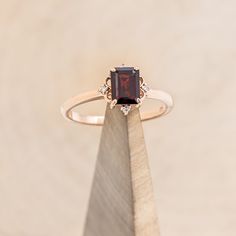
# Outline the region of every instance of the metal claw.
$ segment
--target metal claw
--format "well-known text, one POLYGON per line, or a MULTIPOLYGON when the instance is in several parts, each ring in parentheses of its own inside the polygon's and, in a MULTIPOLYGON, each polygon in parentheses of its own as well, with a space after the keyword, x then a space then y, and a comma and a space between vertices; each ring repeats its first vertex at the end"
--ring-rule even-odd
POLYGON ((142 102, 142 99, 138 98, 136 100, 138 104, 134 107, 139 108, 140 108, 142 104, 143 100, 142 102))
POLYGON ((117 103, 117 99, 115 99, 111 101, 110 105, 110 109, 113 109, 117 103))

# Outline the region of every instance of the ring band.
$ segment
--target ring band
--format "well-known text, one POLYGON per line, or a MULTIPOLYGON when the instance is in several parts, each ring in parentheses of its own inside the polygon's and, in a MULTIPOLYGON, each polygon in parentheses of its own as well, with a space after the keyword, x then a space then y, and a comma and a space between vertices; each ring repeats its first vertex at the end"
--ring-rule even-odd
MULTIPOLYGON (((104 116, 102 116, 82 115, 78 112, 73 111, 74 108, 85 103, 91 102, 92 101, 105 99, 103 95, 97 91, 92 91, 90 92, 84 93, 71 98, 62 105, 61 110, 62 113, 65 118, 79 123, 93 125, 103 125, 104 121, 104 116)), ((171 96, 167 93, 163 91, 157 90, 151 90, 151 89, 146 93, 146 98, 150 99, 154 99, 159 101, 163 104, 160 107, 151 111, 141 113, 141 120, 144 121, 156 118, 164 115, 170 112, 173 106, 173 100, 171 96)))
POLYGON ((110 104, 110 108, 112 109, 116 106, 119 106, 121 111, 123 112, 125 116, 133 109, 140 107, 145 99, 145 98, 157 100, 161 102, 161 106, 152 110, 148 112, 141 112, 141 120, 143 121, 153 119, 162 116, 166 114, 172 109, 173 105, 173 101, 171 96, 165 92, 158 90, 151 90, 142 77, 139 76, 139 69, 132 67, 127 67, 123 66, 121 67, 116 67, 110 71, 110 77, 107 78, 105 82, 98 91, 93 91, 89 92, 73 97, 64 103, 61 108, 61 111, 64 117, 68 119, 79 123, 93 125, 103 125, 104 121, 104 116, 84 115, 74 111, 73 109, 78 106, 92 101, 104 99, 110 104))

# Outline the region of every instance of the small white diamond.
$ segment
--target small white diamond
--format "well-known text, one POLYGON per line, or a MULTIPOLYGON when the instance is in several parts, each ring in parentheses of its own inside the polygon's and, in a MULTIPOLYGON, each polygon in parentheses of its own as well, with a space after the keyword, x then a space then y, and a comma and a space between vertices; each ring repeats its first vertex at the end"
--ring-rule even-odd
POLYGON ((144 92, 147 92, 151 89, 149 87, 145 82, 141 87, 144 92))
POLYGON ((105 95, 105 94, 108 89, 108 85, 105 84, 101 86, 98 91, 102 94, 105 95))
POLYGON ((131 105, 122 105, 121 110, 124 114, 125 116, 128 115, 128 114, 131 109, 131 105))

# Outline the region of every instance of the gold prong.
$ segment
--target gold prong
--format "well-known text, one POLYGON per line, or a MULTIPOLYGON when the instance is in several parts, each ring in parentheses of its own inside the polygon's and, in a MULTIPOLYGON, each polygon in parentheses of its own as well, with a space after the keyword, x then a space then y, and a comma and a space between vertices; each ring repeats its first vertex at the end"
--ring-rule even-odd
POLYGON ((142 99, 138 98, 136 100, 138 104, 134 107, 139 108, 140 108, 142 104, 143 100, 142 102, 142 99))
POLYGON ((110 105, 110 109, 113 109, 117 103, 117 99, 115 99, 111 101, 110 105))
POLYGON ((139 77, 140 85, 141 87, 144 83, 144 81, 143 77, 139 77))
POLYGON ((109 77, 107 77, 105 82, 108 87, 110 88, 111 86, 111 78, 109 77))

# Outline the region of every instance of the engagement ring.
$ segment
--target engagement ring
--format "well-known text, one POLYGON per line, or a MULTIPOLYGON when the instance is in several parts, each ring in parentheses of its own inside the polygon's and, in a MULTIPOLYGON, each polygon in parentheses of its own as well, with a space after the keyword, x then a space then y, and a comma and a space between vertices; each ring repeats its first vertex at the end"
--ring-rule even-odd
POLYGON ((61 111, 64 117, 70 120, 81 123, 85 124, 94 125, 103 125, 104 121, 104 116, 83 115, 76 111, 74 111, 74 108, 82 104, 97 100, 105 99, 110 105, 111 110, 116 106, 119 106, 122 113, 127 116, 131 110, 139 108, 142 104, 145 99, 151 99, 158 100, 161 104, 153 108, 153 110, 146 112, 141 112, 140 116, 142 121, 156 118, 164 115, 168 113, 172 109, 173 105, 173 100, 171 96, 167 93, 163 91, 150 89, 150 88, 147 84, 141 76, 140 78, 139 69, 132 67, 127 67, 124 66, 120 67, 116 67, 110 71, 110 76, 106 79, 104 84, 96 91, 93 91, 81 94, 71 98, 64 103, 61 108, 61 111))

